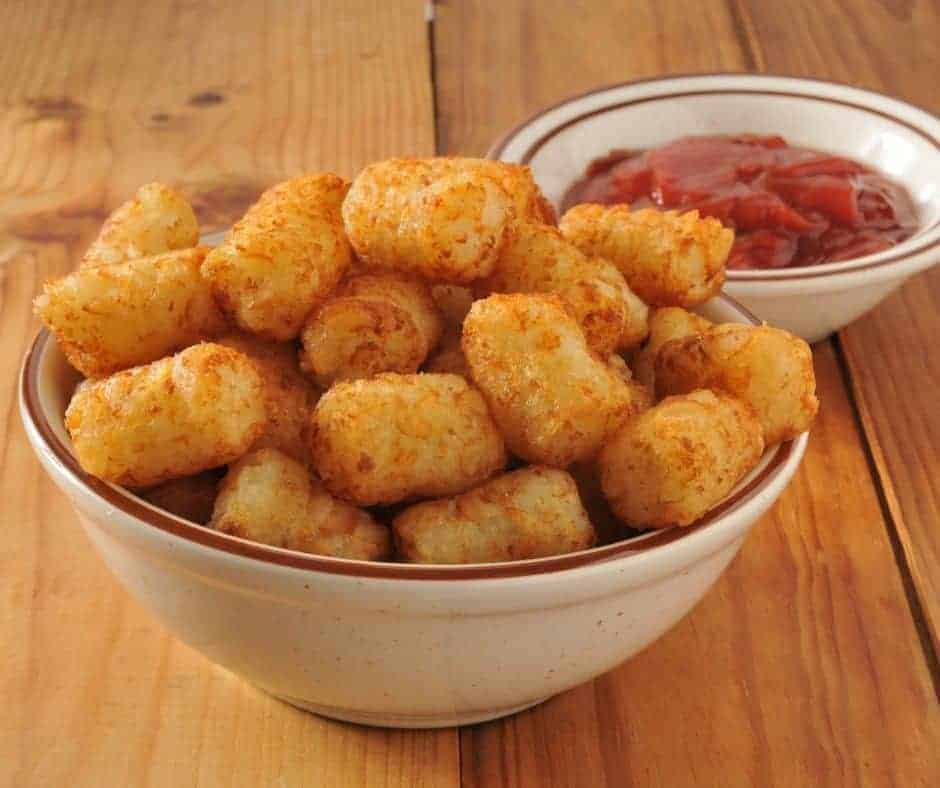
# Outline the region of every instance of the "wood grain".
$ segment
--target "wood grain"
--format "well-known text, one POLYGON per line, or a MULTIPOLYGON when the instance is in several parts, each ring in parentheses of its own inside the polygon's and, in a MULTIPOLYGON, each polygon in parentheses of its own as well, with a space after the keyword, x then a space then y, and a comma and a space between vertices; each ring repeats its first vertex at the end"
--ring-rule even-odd
MULTIPOLYGON (((614 672, 517 717, 461 731, 462 773, 464 786, 783 785, 930 785, 940 778, 940 763, 935 752, 940 726, 929 670, 905 594, 855 418, 831 344, 817 348, 817 366, 823 409, 801 471, 772 513, 757 528, 734 565, 704 602, 669 635, 614 672)), ((540 107, 592 86, 671 71, 730 70, 761 66, 767 53, 748 47, 753 22, 735 5, 704 3, 694 13, 670 3, 585 4, 512 2, 505 4, 497 29, 482 23, 486 3, 440 3, 435 21, 439 142, 445 152, 483 152, 498 134, 540 107)))
POLYGON ((852 375, 852 382, 862 421, 891 515, 923 609, 936 653, 940 653, 940 518, 940 414, 935 395, 940 386, 940 359, 935 338, 940 335, 940 270, 913 279, 868 316, 841 333, 842 346, 852 375))
POLYGON ((725 3, 712 0, 696 3, 694 12, 677 2, 573 2, 566 0, 500 2, 498 20, 493 19, 493 4, 482 0, 446 0, 434 6, 435 78, 439 150, 481 156, 501 133, 548 104, 600 85, 677 71, 745 70, 750 64, 737 39, 733 16, 725 3))
MULTIPOLYGON (((940 413, 933 394, 940 383, 940 356, 935 347, 940 331, 940 270, 917 277, 873 312, 841 332, 841 339, 863 423, 893 523, 927 621, 936 653, 940 653, 940 464, 940 413)), ((940 64, 940 6, 932 2, 820 2, 805 0, 787 4, 786 11, 773 1, 742 4, 751 43, 757 58, 771 70, 849 81, 912 101, 935 113, 940 112, 940 98, 935 85, 940 64)))
POLYGON ((0 644, 0 786, 262 786, 449 786, 459 782, 456 733, 380 731, 327 721, 272 700, 199 656, 168 635, 113 582, 78 527, 75 516, 32 457, 17 414, 14 371, 37 327, 29 304, 44 278, 69 269, 104 215, 143 182, 155 178, 180 183, 194 199, 208 224, 228 223, 262 187, 291 173, 326 167, 350 174, 367 161, 402 152, 428 154, 434 150, 427 38, 422 2, 337 2, 319 3, 53 3, 10 4, 4 8, 6 43, 0 54, 0 326, 5 377, 0 386, 2 464, 0 474, 0 644))

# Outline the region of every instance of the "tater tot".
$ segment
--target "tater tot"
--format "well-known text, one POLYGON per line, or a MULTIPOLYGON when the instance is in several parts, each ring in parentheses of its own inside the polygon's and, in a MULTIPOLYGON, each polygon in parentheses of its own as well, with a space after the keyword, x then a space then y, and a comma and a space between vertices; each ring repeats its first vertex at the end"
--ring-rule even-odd
POLYGON ((511 198, 499 182, 482 171, 473 169, 456 169, 437 172, 427 159, 393 159, 368 166, 355 180, 343 204, 343 217, 347 233, 357 256, 366 265, 394 269, 421 276, 430 281, 465 284, 489 274, 508 235, 515 214, 511 198))
POLYGON ((302 332, 301 366, 320 386, 327 388, 336 381, 363 378, 387 371, 405 373, 416 372, 441 336, 443 321, 427 285, 421 280, 392 272, 354 276, 344 281, 327 301, 313 311, 302 332))
POLYGON ((631 415, 635 415, 646 410, 654 404, 654 391, 634 378, 631 370, 624 358, 616 354, 611 354, 606 360, 608 367, 622 379, 632 392, 633 406, 631 415))
MULTIPOLYGON (((596 531, 600 543, 607 543, 624 537, 624 526, 614 515, 601 489, 600 480, 595 459, 587 462, 575 463, 566 468, 576 482, 582 503, 596 531)), ((625 360, 619 355, 613 354, 606 359, 608 367, 623 379, 625 383, 631 390, 633 401, 632 418, 653 406, 654 400, 652 391, 633 379, 631 371, 625 360)))
POLYGON ((319 395, 318 391, 300 371, 297 348, 293 343, 278 343, 270 342, 248 334, 237 333, 227 335, 217 340, 218 344, 233 348, 247 356, 252 360, 265 385, 265 399, 268 422, 264 432, 253 445, 252 449, 271 447, 282 451, 299 461, 310 463, 309 447, 306 437, 310 415, 319 395))
POLYGON ((554 295, 495 295, 475 302, 464 323, 462 346, 475 383, 479 386, 512 453, 530 462, 562 467, 594 457, 605 437, 637 410, 634 393, 618 372, 592 353, 576 321, 554 295))
POLYGON ((649 322, 650 333, 647 342, 634 358, 632 367, 635 379, 655 392, 655 361, 662 346, 674 339, 680 339, 706 330, 713 325, 709 320, 679 307, 661 307, 652 312, 649 322))
POLYGON ((663 212, 647 209, 631 212, 626 205, 608 206, 586 204, 572 207, 561 219, 561 232, 585 254, 609 259, 621 271, 631 289, 646 303, 653 306, 675 306, 690 307, 703 303, 719 291, 725 279, 725 265, 734 240, 734 233, 714 218, 700 218, 697 211, 680 214, 674 211, 663 212))
POLYGON ((86 252, 80 264, 82 268, 115 263, 195 246, 199 239, 199 226, 191 205, 178 190, 161 183, 151 183, 140 188, 135 197, 117 208, 106 220, 98 236, 86 252))
POLYGON ((470 288, 457 285, 437 284, 431 286, 431 295, 447 327, 460 327, 474 300, 474 295, 470 288))
POLYGON ((483 481, 506 465, 505 446, 481 394, 458 375, 385 373, 369 379, 337 383, 320 399, 312 418, 311 443, 316 470, 331 493, 360 505, 387 504, 415 497, 455 495, 483 481))
POLYGON ((223 242, 209 253, 202 267, 203 276, 210 281, 219 303, 241 329, 272 340, 285 341, 295 338, 313 307, 328 295, 340 280, 351 262, 351 253, 341 220, 340 207, 348 187, 347 182, 337 175, 327 173, 302 176, 277 185, 268 190, 231 229, 223 242))
POLYGON ((533 177, 529 167, 506 162, 464 157, 439 157, 428 160, 434 174, 457 171, 479 171, 499 182, 512 199, 517 221, 528 220, 542 222, 548 224, 556 224, 557 218, 553 207, 543 195, 533 177))
POLYGON ((252 452, 231 466, 221 485, 209 525, 216 530, 238 537, 274 546, 308 553, 363 560, 382 560, 391 553, 391 540, 388 528, 375 522, 367 513, 330 495, 302 464, 276 449, 268 448, 252 452))
POLYGON ((263 383, 250 359, 236 351, 210 342, 192 346, 176 355, 102 379, 84 381, 76 390, 64 416, 77 458, 83 469, 96 477, 119 484, 143 487, 229 463, 244 454, 263 432, 267 423, 263 383))
POLYGON ((816 385, 811 350, 805 341, 783 330, 764 325, 759 327, 734 324, 722 324, 686 338, 668 342, 660 350, 654 367, 658 395, 680 394, 699 388, 719 389, 746 401, 757 414, 763 428, 765 444, 770 445, 793 438, 809 429, 820 406, 815 392, 816 385))
POLYGON ((429 357, 423 367, 424 372, 458 374, 470 380, 471 376, 461 345, 461 337, 460 332, 448 331, 442 338, 437 347, 429 357))
POLYGON ((222 475, 216 468, 195 475, 172 479, 139 493, 142 498, 165 511, 195 523, 206 525, 211 517, 216 498, 218 485, 222 475))
POLYGON ((492 293, 553 293, 561 298, 578 321, 592 349, 602 355, 636 346, 645 339, 648 332, 648 308, 631 290, 615 266, 603 259, 586 257, 555 228, 547 225, 526 222, 516 228, 511 239, 504 247, 492 275, 476 283, 475 290, 480 296, 492 293))
POLYGON ((723 499, 760 458, 764 447, 759 420, 750 406, 734 397, 706 390, 699 390, 686 395, 670 397, 626 424, 607 441, 598 458, 602 489, 616 515, 626 524, 638 528, 658 528, 690 525, 723 499))
POLYGON ((468 288, 454 285, 438 284, 431 287, 431 294, 443 318, 444 330, 436 348, 431 353, 422 368, 427 372, 458 374, 470 380, 469 370, 461 346, 462 324, 474 300, 472 291, 468 288))
POLYGON ((87 377, 98 377, 152 361, 224 331, 226 323, 213 298, 209 285, 200 277, 200 267, 208 250, 203 246, 115 264, 84 268, 45 285, 44 293, 35 300, 35 312, 56 337, 60 347, 72 365, 87 377))
POLYGON ((595 542, 595 532, 581 503, 574 480, 565 471, 539 466, 531 466, 498 477, 474 489, 452 498, 421 503, 407 509, 394 519, 393 528, 398 555, 405 561, 415 563, 454 564, 497 562, 528 559, 567 553, 591 547, 595 542))

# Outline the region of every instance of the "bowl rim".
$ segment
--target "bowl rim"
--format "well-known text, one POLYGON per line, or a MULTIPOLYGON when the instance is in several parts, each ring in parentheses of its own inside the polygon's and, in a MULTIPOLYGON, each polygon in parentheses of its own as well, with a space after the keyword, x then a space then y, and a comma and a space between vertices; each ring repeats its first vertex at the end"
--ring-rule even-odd
MULTIPOLYGON (((278 566, 337 575, 398 580, 460 580, 528 577, 597 565, 617 559, 618 566, 631 558, 667 550, 673 543, 688 543, 691 536, 699 533, 704 550, 714 542, 715 530, 724 524, 732 526, 737 518, 727 517, 750 503, 757 505, 761 493, 783 475, 791 475, 801 458, 808 438, 807 433, 773 447, 774 454, 751 480, 691 526, 652 530, 631 538, 567 554, 512 562, 456 565, 373 562, 303 553, 254 542, 219 532, 168 513, 139 498, 129 491, 96 478, 82 470, 72 452, 59 438, 44 415, 40 399, 39 377, 43 356, 53 344, 52 334, 44 327, 34 339, 24 359, 20 377, 20 405, 30 438, 41 443, 44 457, 77 488, 89 493, 100 502, 142 524, 197 545, 278 566)), ((715 297, 726 302, 751 324, 759 325, 760 321, 737 301, 722 293, 715 297)))
MULTIPOLYGON (((706 95, 738 95, 783 96, 849 107, 886 118, 925 139, 940 155, 940 119, 925 109, 880 92, 861 88, 838 81, 776 74, 750 74, 739 72, 699 72, 647 78, 608 84, 567 97, 532 114, 497 138, 486 153, 487 158, 501 161, 504 152, 517 136, 535 122, 593 96, 609 92, 622 96, 623 100, 611 99, 611 103, 580 113, 557 124, 535 139, 514 162, 527 165, 542 146, 561 131, 586 119, 610 111, 652 101, 706 95), (625 94, 644 88, 666 87, 683 83, 681 90, 629 99, 625 94), (884 104, 899 112, 914 113, 934 128, 929 130, 885 109, 884 104), (842 98, 808 92, 812 87, 834 89, 845 94, 842 98), (727 87, 715 86, 725 80, 727 87), (879 106, 861 102, 876 102, 879 106)), ((726 272, 728 283, 793 281, 850 274, 903 262, 940 248, 940 217, 910 238, 885 251, 849 260, 808 266, 726 272)))

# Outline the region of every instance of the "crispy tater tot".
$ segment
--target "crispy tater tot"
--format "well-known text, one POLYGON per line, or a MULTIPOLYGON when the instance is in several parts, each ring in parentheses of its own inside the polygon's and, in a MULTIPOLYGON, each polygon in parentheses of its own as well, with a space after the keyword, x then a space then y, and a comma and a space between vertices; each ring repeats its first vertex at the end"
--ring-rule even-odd
POLYGON ((649 322, 650 333, 646 343, 633 359, 632 369, 636 379, 655 392, 655 361, 662 346, 674 339, 680 339, 706 330, 713 325, 709 320, 679 307, 662 307, 652 311, 649 322))
POLYGON ((504 246, 492 275, 474 284, 478 295, 493 293, 553 293, 561 298, 578 321, 592 349, 602 355, 636 346, 645 339, 648 332, 648 308, 629 288, 623 277, 614 265, 600 258, 589 258, 564 238, 555 227, 528 222, 517 226, 510 241, 504 246))
POLYGON ((86 268, 154 255, 195 246, 199 239, 199 226, 191 205, 177 189, 160 183, 151 183, 141 187, 133 198, 116 209, 105 222, 98 236, 83 256, 80 266, 86 268))
POLYGON ((512 198, 516 219, 542 222, 548 224, 557 224, 557 218, 553 207, 543 195, 533 177, 529 167, 510 163, 485 159, 462 157, 439 157, 428 160, 434 174, 457 171, 479 171, 498 181, 512 198))
POLYGON ((101 379, 85 381, 77 388, 65 413, 65 423, 82 469, 96 477, 119 484, 143 487, 178 477, 191 475, 232 461, 244 454, 264 430, 267 422, 263 383, 250 359, 235 350, 212 343, 200 343, 175 355, 101 379))
POLYGON ((268 190, 231 229, 223 242, 209 253, 202 267, 202 274, 211 282, 218 302, 242 329, 272 340, 285 341, 296 337, 312 308, 333 290, 350 264, 351 253, 341 220, 340 207, 348 187, 347 181, 336 175, 325 173, 298 177, 275 186, 268 190))
POLYGON ((366 167, 354 181, 343 204, 343 217, 347 233, 357 256, 367 265, 394 269, 421 276, 430 281, 465 284, 489 274, 506 239, 515 214, 511 198, 499 182, 481 170, 469 168, 437 171, 427 159, 392 159, 366 167))
POLYGON ((606 360, 608 367, 623 379, 624 383, 631 389, 633 404, 631 416, 644 411, 653 406, 655 399, 653 390, 634 378, 631 370, 624 358, 616 354, 611 354, 606 360))
POLYGON ((331 493, 361 505, 392 503, 415 497, 454 495, 482 482, 504 466, 507 460, 503 441, 480 393, 458 375, 385 373, 369 379, 337 383, 320 399, 312 417, 311 444, 316 470, 331 493))
POLYGON ((563 216, 560 224, 561 232, 587 255, 606 258, 616 265, 633 291, 648 305, 690 307, 703 303, 719 291, 725 279, 725 265, 734 240, 734 233, 714 218, 700 218, 697 211, 680 214, 674 211, 663 212, 647 209, 631 212, 626 204, 609 206, 586 204, 573 207, 563 216))
MULTIPOLYGON (((608 543, 624 537, 624 526, 614 515, 601 489, 599 474, 594 460, 571 464, 567 469, 576 482, 582 503, 595 529, 600 543, 608 543)), ((608 367, 623 379, 624 383, 631 389, 633 400, 631 418, 649 409, 654 403, 653 392, 633 379, 631 371, 625 360, 619 355, 613 354, 607 358, 608 367)))
POLYGON ((531 466, 495 478, 474 489, 452 498, 421 503, 407 509, 394 519, 393 528, 398 555, 405 561, 415 563, 456 564, 512 561, 562 554, 588 548, 595 544, 595 532, 580 501, 574 479, 564 471, 541 466, 531 466))
POLYGON ((355 276, 344 281, 328 300, 314 310, 302 331, 301 367, 321 386, 327 388, 336 381, 369 377, 385 371, 415 373, 441 336, 443 321, 427 285, 421 280, 393 272, 385 272, 355 276))
POLYGON ((87 377, 98 377, 155 360, 224 331, 226 324, 214 301, 209 286, 200 276, 200 266, 206 254, 207 248, 198 247, 115 264, 81 269, 45 285, 44 292, 34 302, 36 313, 56 337, 60 347, 72 365, 87 377))
POLYGON ((445 326, 450 327, 460 327, 474 300, 474 296, 471 289, 463 286, 443 284, 436 284, 431 286, 431 295, 444 320, 445 326))
POLYGON ((462 346, 475 383, 479 386, 512 453, 528 461, 559 467, 594 457, 604 438, 637 410, 633 389, 626 384, 621 374, 591 352, 577 323, 555 295, 495 295, 475 302, 464 323, 462 346))
POLYGON ((628 525, 638 528, 660 528, 693 523, 724 498, 744 475, 755 466, 764 449, 760 424, 752 408, 735 397, 706 390, 699 390, 686 395, 668 397, 656 406, 628 422, 607 441, 598 458, 602 488, 614 512, 628 525))
POLYGON ((276 449, 268 448, 252 452, 231 466, 221 485, 209 525, 214 529, 234 536, 278 547, 309 553, 363 560, 382 560, 391 553, 391 540, 388 528, 375 522, 368 513, 330 495, 302 464, 276 449))
POLYGON ((764 431, 764 440, 767 445, 794 438, 809 429, 818 411, 819 402, 815 394, 816 385, 811 350, 805 341, 783 330, 765 326, 749 326, 729 323, 715 326, 701 333, 666 343, 660 350, 654 367, 658 395, 680 394, 699 388, 710 388, 724 391, 746 401, 757 413, 764 431))
POLYGON ((470 380, 469 370, 461 346, 461 334, 463 321, 474 300, 472 291, 468 288, 454 285, 438 284, 431 287, 431 294, 444 320, 444 330, 436 348, 429 356, 422 369, 427 372, 458 374, 470 380))
POLYGON ((428 358, 423 367, 424 372, 437 373, 446 373, 460 375, 470 380, 471 376, 461 345, 461 336, 459 332, 448 331, 442 338, 438 346, 428 358))
POLYGON ((161 509, 187 520, 205 525, 210 519, 216 499, 218 484, 223 474, 217 469, 211 469, 195 475, 172 479, 139 493, 142 498, 161 509))
POLYGON ((265 398, 268 423, 264 432, 253 445, 252 449, 271 447, 282 451, 299 461, 310 463, 309 448, 306 436, 311 412, 319 396, 319 392, 301 372, 298 360, 298 352, 294 343, 273 343, 242 332, 227 335, 217 340, 218 344, 233 348, 252 359, 265 385, 265 398))

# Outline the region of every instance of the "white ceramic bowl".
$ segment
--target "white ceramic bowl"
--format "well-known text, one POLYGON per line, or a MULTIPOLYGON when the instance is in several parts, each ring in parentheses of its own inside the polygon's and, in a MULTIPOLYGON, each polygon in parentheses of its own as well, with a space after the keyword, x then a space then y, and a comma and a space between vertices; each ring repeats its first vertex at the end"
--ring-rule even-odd
POLYGON ((557 207, 567 187, 583 174, 588 163, 616 148, 638 149, 654 147, 684 135, 752 132, 783 135, 791 144, 827 151, 868 163, 905 185, 915 200, 921 227, 912 238, 884 252, 850 261, 807 267, 752 271, 730 271, 724 290, 763 319, 812 341, 820 340, 865 313, 911 276, 940 261, 940 120, 924 111, 886 96, 829 82, 758 75, 711 74, 648 80, 599 89, 546 109, 512 130, 491 148, 489 157, 529 165, 546 195, 557 207))
MULTIPOLYGON (((779 496, 800 463, 807 435, 768 450, 760 464, 726 500, 694 527, 654 532, 629 540, 563 556, 503 564, 460 566, 416 566, 337 559, 297 553, 241 540, 166 514, 122 489, 84 474, 72 455, 62 418, 77 377, 47 332, 41 332, 26 358, 21 375, 20 409, 29 440, 47 472, 73 504, 88 535, 118 580, 176 635, 214 661, 289 702, 324 715, 361 723, 400 727, 432 727, 470 723, 502 716, 532 705, 609 670, 663 634, 698 602, 737 552, 752 525, 779 496)), ((755 322, 751 315, 723 296, 702 307, 705 315, 719 322, 755 322)))

